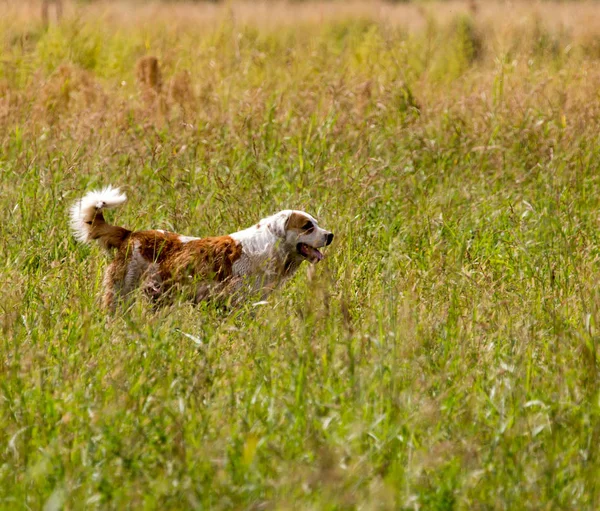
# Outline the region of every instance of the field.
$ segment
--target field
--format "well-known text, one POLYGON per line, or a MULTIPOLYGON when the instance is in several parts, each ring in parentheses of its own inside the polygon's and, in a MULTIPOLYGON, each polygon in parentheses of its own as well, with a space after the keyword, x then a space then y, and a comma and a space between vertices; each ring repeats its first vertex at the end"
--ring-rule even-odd
POLYGON ((38 3, 0 3, 0 509, 364 509, 600 509, 600 199, 600 3, 479 3, 475 11, 465 3, 381 4, 377 3, 203 4, 68 3, 62 20, 43 27, 38 3), (267 305, 248 304, 232 312, 183 304, 153 311, 142 299, 110 316, 98 306, 106 257, 97 246, 78 245, 68 230, 68 208, 83 192, 109 183, 123 187, 130 201, 108 216, 118 224, 138 229, 161 228, 198 236, 229 233, 282 208, 306 209, 337 235, 324 260, 271 296, 267 305), (149 67, 147 56, 156 56, 159 68, 149 67))

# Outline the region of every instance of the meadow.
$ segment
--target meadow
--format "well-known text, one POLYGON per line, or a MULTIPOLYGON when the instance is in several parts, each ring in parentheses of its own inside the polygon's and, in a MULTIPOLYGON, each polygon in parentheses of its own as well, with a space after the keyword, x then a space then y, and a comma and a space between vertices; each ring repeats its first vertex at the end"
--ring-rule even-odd
POLYGON ((63 19, 42 25, 38 3, 0 4, 0 509, 299 509, 303 510, 600 509, 599 277, 600 267, 600 4, 588 3, 458 3, 243 3, 213 4, 67 3, 63 19), (108 259, 97 246, 78 245, 68 230, 68 209, 85 191, 108 184, 123 187, 130 201, 108 216, 120 225, 138 229, 160 228, 195 236, 226 234, 282 208, 305 209, 337 235, 323 262, 299 274, 264 305, 249 304, 230 312, 182 303, 154 311, 142 299, 110 316, 100 309, 101 280, 108 259))

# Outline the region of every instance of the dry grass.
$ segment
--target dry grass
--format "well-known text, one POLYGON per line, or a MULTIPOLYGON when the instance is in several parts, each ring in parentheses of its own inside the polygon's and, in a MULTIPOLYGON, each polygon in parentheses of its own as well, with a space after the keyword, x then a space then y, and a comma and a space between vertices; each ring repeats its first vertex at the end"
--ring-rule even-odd
MULTIPOLYGON (((301 24, 315 24, 361 18, 402 27, 412 32, 425 29, 428 16, 433 16, 437 22, 444 24, 461 14, 475 13, 482 23, 491 25, 498 31, 517 28, 529 22, 532 17, 540 17, 551 30, 566 30, 575 37, 600 30, 600 9, 595 1, 566 2, 514 0, 508 1, 457 1, 413 3, 393 3, 377 1, 308 2, 263 1, 253 2, 235 1, 227 3, 177 3, 112 1, 108 0, 84 4, 65 2, 64 11, 68 17, 78 16, 82 20, 101 20, 115 27, 140 26, 144 24, 171 24, 178 27, 205 29, 228 19, 241 26, 251 25, 264 29, 270 29, 301 24)), ((40 17, 42 3, 30 0, 23 2, 5 2, 0 5, 0 17, 13 25, 28 24, 40 17)))

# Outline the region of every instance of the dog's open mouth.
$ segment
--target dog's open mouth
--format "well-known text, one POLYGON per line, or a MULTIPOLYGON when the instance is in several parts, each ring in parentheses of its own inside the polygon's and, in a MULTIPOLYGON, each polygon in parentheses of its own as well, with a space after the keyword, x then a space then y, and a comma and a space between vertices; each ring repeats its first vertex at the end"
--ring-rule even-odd
POLYGON ((304 243, 297 243, 297 252, 307 259, 313 264, 318 262, 323 259, 323 254, 319 250, 304 243))

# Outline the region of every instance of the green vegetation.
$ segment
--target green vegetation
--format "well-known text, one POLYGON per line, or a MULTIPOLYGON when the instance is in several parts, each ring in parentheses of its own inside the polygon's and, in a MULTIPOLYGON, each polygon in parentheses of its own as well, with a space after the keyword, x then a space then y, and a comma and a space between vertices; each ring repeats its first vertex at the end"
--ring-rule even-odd
POLYGON ((422 23, 414 30, 397 20, 357 15, 342 19, 282 20, 277 26, 241 21, 234 8, 222 7, 219 25, 197 25, 190 5, 190 21, 172 6, 153 6, 138 26, 117 9, 100 16, 93 6, 80 5, 46 30, 31 16, 0 16, 0 363, 0 509, 186 509, 596 509, 600 508, 599 279, 600 75, 597 26, 575 32, 548 24, 543 11, 515 25, 503 25, 504 11, 482 19, 463 13, 448 18, 411 6, 422 23), (124 187, 130 200, 109 217, 130 228, 163 228, 190 235, 226 234, 284 207, 306 209, 337 237, 314 273, 303 271, 264 306, 249 305, 231 313, 182 304, 154 312, 141 300, 110 318, 98 306, 105 257, 98 248, 78 245, 68 231, 68 206, 89 189, 110 183, 124 187), (147 54, 158 57, 161 75, 143 75, 136 63, 147 54))

